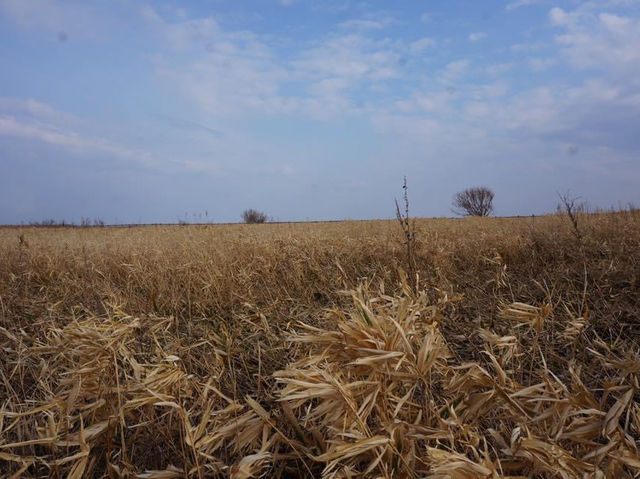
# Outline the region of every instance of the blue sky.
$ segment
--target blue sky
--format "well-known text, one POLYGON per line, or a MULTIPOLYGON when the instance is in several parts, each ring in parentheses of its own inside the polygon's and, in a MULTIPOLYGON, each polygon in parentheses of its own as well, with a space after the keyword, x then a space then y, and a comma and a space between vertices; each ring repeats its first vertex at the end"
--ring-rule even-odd
POLYGON ((408 178, 412 212, 419 216, 450 215, 452 194, 468 186, 485 185, 495 190, 496 215, 531 214, 555 210, 558 192, 568 191, 601 208, 640 202, 640 0, 563 1, 525 0, 502 1, 314 1, 292 0, 227 1, 57 0, 0 0, 0 223, 17 223, 52 218, 78 221, 82 217, 101 218, 108 222, 174 222, 180 220, 238 221, 244 208, 259 208, 278 220, 381 218, 394 216, 393 199, 400 196, 403 175, 408 178))

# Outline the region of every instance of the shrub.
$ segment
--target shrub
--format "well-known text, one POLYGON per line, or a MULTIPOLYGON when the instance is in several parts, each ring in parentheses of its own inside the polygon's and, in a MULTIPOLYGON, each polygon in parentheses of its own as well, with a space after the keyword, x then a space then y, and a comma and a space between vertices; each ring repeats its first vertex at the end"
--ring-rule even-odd
POLYGON ((243 221, 248 224, 259 223, 265 223, 268 219, 267 215, 263 212, 256 210, 252 209, 248 209, 243 212, 242 217, 243 221))

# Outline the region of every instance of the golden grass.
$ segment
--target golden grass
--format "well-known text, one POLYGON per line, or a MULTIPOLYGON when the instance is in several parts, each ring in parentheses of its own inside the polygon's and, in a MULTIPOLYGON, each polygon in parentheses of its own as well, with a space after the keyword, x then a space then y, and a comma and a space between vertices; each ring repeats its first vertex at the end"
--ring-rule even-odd
POLYGON ((226 477, 567 477, 640 477, 640 293, 640 214, 632 212, 579 216, 580 237, 564 216, 512 219, 418 220, 415 267, 420 279, 418 293, 408 286, 401 228, 389 221, 301 224, 111 228, 2 228, 0 232, 0 471, 1 477, 139 477, 143 478, 226 477))

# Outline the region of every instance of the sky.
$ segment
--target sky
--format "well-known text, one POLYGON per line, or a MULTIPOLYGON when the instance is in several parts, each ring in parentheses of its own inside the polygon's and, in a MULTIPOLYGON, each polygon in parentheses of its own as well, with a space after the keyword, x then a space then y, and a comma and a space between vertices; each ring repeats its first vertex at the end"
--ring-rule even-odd
POLYGON ((394 198, 401 198, 403 177, 407 177, 411 210, 413 216, 450 216, 453 194, 470 186, 485 185, 495 192, 495 215, 527 215, 555 211, 559 192, 582 198, 594 207, 622 207, 640 204, 640 0, 506 0, 359 1, 355 0, 158 1, 144 0, 0 0, 0 223, 24 223, 49 219, 76 221, 85 216, 115 223, 199 221, 236 222, 245 208, 255 208, 280 221, 388 218, 395 215, 394 198))

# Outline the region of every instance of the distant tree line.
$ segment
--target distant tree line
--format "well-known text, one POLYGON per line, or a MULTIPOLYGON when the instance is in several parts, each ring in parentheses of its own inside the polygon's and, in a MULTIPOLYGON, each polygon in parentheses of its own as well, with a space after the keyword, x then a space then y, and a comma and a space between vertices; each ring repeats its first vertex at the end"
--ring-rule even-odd
POLYGON ((72 221, 60 220, 48 219, 40 221, 33 221, 29 222, 29 226, 42 227, 101 227, 105 226, 104 220, 96 218, 92 219, 86 217, 82 217, 79 225, 72 221))

